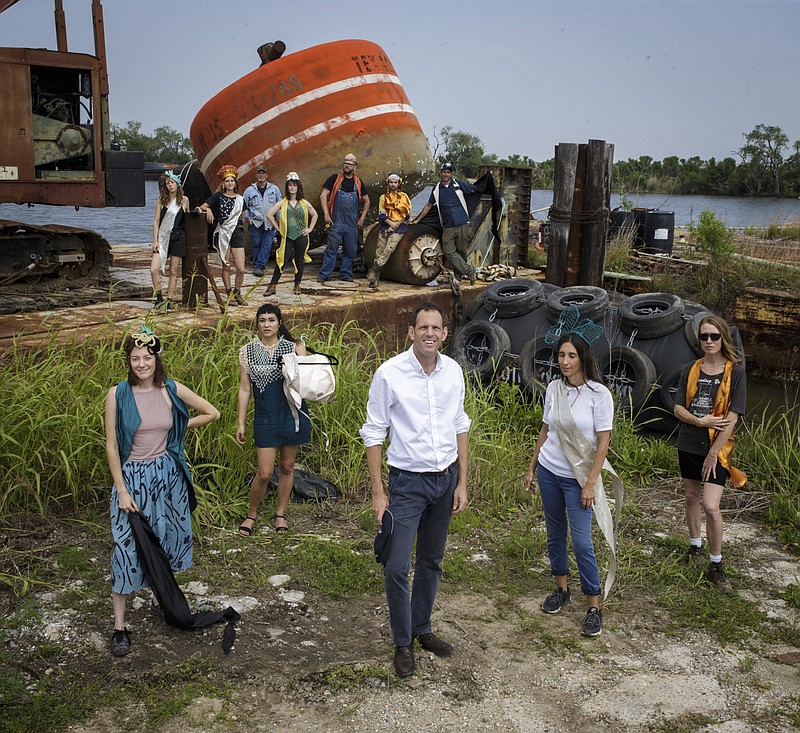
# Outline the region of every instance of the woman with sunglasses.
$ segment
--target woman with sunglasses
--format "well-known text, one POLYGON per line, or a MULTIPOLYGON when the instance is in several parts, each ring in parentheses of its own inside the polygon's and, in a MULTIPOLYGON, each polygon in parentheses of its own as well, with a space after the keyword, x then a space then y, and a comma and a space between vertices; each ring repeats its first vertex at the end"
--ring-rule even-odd
MULTIPOLYGON (((143 326, 140 331, 126 337, 124 347, 128 378, 109 389, 105 404, 105 427, 107 459, 114 483, 110 503, 111 527, 114 544, 111 566, 114 631, 111 643, 111 655, 124 656, 130 652, 131 636, 125 625, 126 600, 129 593, 148 586, 136 548, 127 513, 138 512, 147 519, 169 559, 173 571, 186 569, 192 566, 192 534, 190 512, 197 506, 189 471, 184 454, 185 431, 217 421, 221 415, 214 406, 182 384, 167 377, 161 358, 161 341, 151 330, 143 326), (189 409, 198 413, 190 418, 189 409)), ((153 601, 151 607, 154 613, 161 613, 161 608, 153 601)))
POLYGON ((746 374, 739 355, 733 344, 729 325, 717 315, 707 315, 699 323, 699 339, 704 356, 685 368, 678 385, 674 413, 680 422, 677 441, 679 463, 685 491, 685 512, 690 541, 689 557, 690 561, 703 561, 704 553, 701 538, 701 506, 705 513, 710 559, 708 578, 720 592, 731 593, 731 585, 726 577, 722 561, 722 542, 723 526, 719 503, 728 477, 735 487, 742 487, 747 477, 732 465, 733 432, 739 417, 744 414, 746 398, 746 374))

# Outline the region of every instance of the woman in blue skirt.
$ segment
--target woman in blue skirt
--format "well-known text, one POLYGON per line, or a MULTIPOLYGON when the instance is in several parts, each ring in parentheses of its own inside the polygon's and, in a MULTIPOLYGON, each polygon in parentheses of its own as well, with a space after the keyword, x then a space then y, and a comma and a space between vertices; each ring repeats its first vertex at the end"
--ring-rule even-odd
POLYGON ((105 405, 106 450, 109 466, 114 482, 110 505, 112 533, 115 545, 112 560, 112 600, 114 623, 111 651, 114 656, 125 656, 131 649, 131 635, 124 625, 127 594, 148 586, 137 552, 132 529, 126 514, 132 511, 141 513, 152 527, 169 559, 173 571, 188 569, 192 563, 192 539, 190 513, 197 505, 184 453, 184 438, 187 429, 203 426, 219 419, 220 414, 215 407, 183 385, 167 377, 161 358, 161 343, 153 332, 143 326, 140 332, 126 338, 124 348, 128 369, 128 379, 109 389, 105 405), (189 418, 188 409, 196 410, 199 415, 189 418))
POLYGON ((259 507, 273 473, 278 448, 280 453, 277 508, 272 522, 276 532, 283 535, 288 529, 286 511, 294 479, 294 467, 298 446, 310 441, 310 424, 305 403, 301 406, 297 422, 283 391, 282 356, 293 352, 305 357, 307 352, 302 342, 295 343, 282 321, 281 311, 277 306, 267 303, 259 308, 256 315, 257 338, 241 348, 239 356, 240 380, 238 395, 238 425, 236 440, 244 446, 246 440, 245 424, 251 392, 254 398, 254 440, 257 451, 257 471, 250 485, 248 516, 239 527, 239 533, 244 536, 252 535, 259 507))

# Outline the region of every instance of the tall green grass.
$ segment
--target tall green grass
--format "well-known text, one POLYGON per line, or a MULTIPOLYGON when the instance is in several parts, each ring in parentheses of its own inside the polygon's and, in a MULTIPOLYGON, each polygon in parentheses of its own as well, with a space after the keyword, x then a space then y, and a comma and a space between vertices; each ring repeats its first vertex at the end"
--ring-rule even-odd
MULTIPOLYGON (((11 348, 0 360, 3 388, 0 392, 0 465, 4 481, 0 490, 0 512, 46 512, 68 509, 78 515, 108 501, 111 481, 106 462, 102 422, 104 398, 109 387, 127 376, 118 328, 102 341, 83 342, 77 337, 64 347, 54 339, 40 349, 11 348)), ((169 374, 214 403, 223 415, 219 422, 187 434, 187 457, 193 468, 199 504, 196 520, 201 525, 226 526, 243 512, 247 493, 242 479, 255 465, 255 448, 236 444, 238 372, 238 349, 254 336, 249 330, 225 321, 212 330, 185 330, 164 336, 164 360, 169 374)), ((310 405, 313 428, 312 442, 301 449, 297 459, 304 468, 339 485, 345 499, 367 500, 368 482, 364 449, 358 433, 364 419, 369 386, 376 366, 406 344, 385 344, 382 331, 364 331, 354 321, 341 327, 321 323, 307 331, 308 345, 338 358, 336 395, 330 403, 310 405)), ((502 383, 488 386, 468 384, 467 411, 471 417, 469 486, 473 508, 499 518, 528 504, 521 484, 541 421, 541 408, 515 386, 502 383)), ((772 496, 773 520, 790 537, 800 538, 800 499, 795 480, 800 471, 797 410, 766 415, 739 428, 738 460, 751 476, 750 489, 772 496)), ((627 418, 619 416, 613 433, 610 459, 626 481, 644 485, 657 478, 677 474, 674 448, 664 440, 642 437, 627 418)))

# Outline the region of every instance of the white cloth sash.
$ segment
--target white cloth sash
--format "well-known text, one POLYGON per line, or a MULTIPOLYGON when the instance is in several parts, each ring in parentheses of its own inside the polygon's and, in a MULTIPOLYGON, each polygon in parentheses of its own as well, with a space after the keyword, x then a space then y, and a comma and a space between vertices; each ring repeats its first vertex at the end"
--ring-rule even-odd
MULTIPOLYGON (((596 451, 577 426, 568 401, 566 387, 561 379, 556 381, 555 397, 551 413, 551 422, 556 431, 561 446, 578 482, 582 487, 587 482, 596 451)), ((616 546, 624 493, 623 484, 607 459, 605 459, 602 467, 612 475, 612 486, 614 490, 615 514, 613 519, 602 480, 602 476, 598 477, 595 487, 594 517, 611 551, 612 557, 604 587, 604 599, 607 598, 614 581, 617 567, 616 546)))
POLYGON ((226 266, 227 253, 232 236, 238 224, 239 219, 243 210, 243 205, 244 201, 242 196, 238 195, 235 198, 234 207, 229 217, 224 221, 219 221, 214 231, 215 237, 215 246, 220 257, 222 264, 226 266))
POLYGON ((177 202, 177 198, 172 198, 160 223, 158 233, 158 248, 160 260, 160 266, 162 275, 166 274, 166 268, 169 245, 170 235, 173 228, 176 216, 181 207, 177 202))

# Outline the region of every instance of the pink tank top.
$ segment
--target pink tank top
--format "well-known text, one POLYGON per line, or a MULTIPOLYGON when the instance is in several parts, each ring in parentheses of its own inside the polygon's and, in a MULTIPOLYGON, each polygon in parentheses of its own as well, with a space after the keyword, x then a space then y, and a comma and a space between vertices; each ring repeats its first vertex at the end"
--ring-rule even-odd
POLYGON ((166 392, 165 388, 159 388, 146 392, 139 392, 134 389, 133 394, 141 420, 140 424, 134 436, 131 450, 128 460, 135 461, 145 461, 154 459, 164 454, 166 449, 168 434, 172 426, 172 414, 171 409, 165 398, 166 392))

